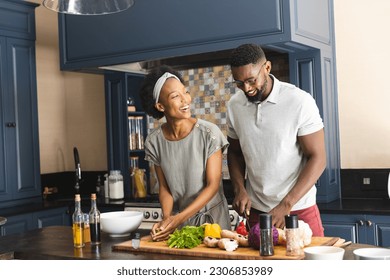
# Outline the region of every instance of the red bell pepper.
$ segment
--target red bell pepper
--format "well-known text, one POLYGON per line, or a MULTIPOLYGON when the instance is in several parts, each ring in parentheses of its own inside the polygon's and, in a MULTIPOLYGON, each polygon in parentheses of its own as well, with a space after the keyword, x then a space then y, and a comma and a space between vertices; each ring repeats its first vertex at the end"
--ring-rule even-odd
POLYGON ((243 236, 247 236, 248 234, 248 232, 245 225, 243 221, 241 221, 237 227, 236 230, 237 233, 243 235, 243 236))

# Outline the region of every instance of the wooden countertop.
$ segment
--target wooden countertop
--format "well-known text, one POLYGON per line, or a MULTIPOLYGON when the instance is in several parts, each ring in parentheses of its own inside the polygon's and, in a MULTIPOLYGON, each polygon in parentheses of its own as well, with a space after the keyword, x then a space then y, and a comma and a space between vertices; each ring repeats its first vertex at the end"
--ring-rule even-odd
MULTIPOLYGON (((136 260, 161 260, 178 259, 182 260, 189 259, 205 259, 192 256, 182 256, 140 252, 120 252, 112 250, 112 246, 130 239, 130 237, 120 238, 113 238, 102 232, 102 243, 99 247, 88 244, 82 249, 74 249, 72 241, 72 231, 71 227, 61 226, 52 226, 23 233, 8 236, 0 237, 0 259, 7 259, 9 258, 33 260, 58 259, 84 259, 123 260, 131 259, 136 260)), ((352 251, 357 248, 376 247, 365 244, 350 244, 346 249, 344 259, 353 259, 352 251)), ((138 231, 143 235, 148 234, 144 231, 138 231)))

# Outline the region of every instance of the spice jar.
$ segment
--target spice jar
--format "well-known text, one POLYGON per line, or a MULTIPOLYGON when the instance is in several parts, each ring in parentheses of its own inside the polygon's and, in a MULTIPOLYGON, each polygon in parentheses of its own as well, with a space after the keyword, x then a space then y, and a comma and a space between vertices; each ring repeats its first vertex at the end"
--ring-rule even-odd
POLYGON ((131 241, 132 246, 134 249, 138 249, 140 246, 140 233, 137 232, 137 234, 136 232, 132 240, 131 241))
POLYGON ((112 199, 123 199, 124 197, 123 180, 123 176, 122 176, 120 171, 118 170, 111 170, 108 178, 109 188, 109 198, 112 199))
POLYGON ((272 222, 272 215, 268 214, 259 214, 260 239, 260 255, 263 256, 270 256, 274 255, 273 237, 272 222))
POLYGON ((298 221, 298 216, 296 215, 286 215, 285 218, 285 223, 286 227, 285 231, 286 237, 286 255, 289 256, 298 256, 303 254, 303 250, 301 246, 301 240, 298 221))

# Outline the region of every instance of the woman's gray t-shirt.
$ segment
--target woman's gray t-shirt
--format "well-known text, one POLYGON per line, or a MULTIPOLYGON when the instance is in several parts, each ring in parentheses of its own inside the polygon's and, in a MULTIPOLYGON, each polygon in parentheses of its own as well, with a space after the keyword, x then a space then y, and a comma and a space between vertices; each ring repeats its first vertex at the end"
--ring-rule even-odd
MULTIPOLYGON (((208 159, 212 154, 221 149, 223 151, 228 147, 228 143, 225 137, 219 128, 215 124, 202 120, 198 119, 192 131, 184 138, 178 141, 169 141, 164 136, 161 127, 154 129, 147 137, 145 141, 145 159, 156 165, 161 167, 174 200, 176 210, 180 211, 186 208, 200 193, 206 184, 206 164, 208 159)), ((198 226, 204 223, 218 223, 223 229, 230 229, 230 222, 227 202, 223 191, 222 178, 221 178, 219 190, 215 196, 195 215, 182 225, 194 225, 198 226)))

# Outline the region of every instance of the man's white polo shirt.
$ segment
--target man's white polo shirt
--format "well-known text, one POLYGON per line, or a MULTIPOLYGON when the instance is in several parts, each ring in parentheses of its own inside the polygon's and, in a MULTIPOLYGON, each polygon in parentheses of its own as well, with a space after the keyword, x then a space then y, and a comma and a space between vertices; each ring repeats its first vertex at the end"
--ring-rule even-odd
MULTIPOLYGON (((234 94, 229 101, 227 113, 228 123, 228 137, 235 139, 239 139, 241 148, 245 159, 247 171, 246 189, 252 201, 252 207, 261 211, 268 212, 277 205, 294 185, 305 164, 306 160, 298 143, 297 137, 313 133, 324 127, 318 108, 313 97, 308 93, 291 84, 280 81, 271 75, 274 82, 272 91, 265 101, 257 104, 248 101, 245 95, 242 91, 234 94)), ((316 204, 316 189, 314 185, 308 193, 293 206, 292 210, 300 210, 316 204)))

